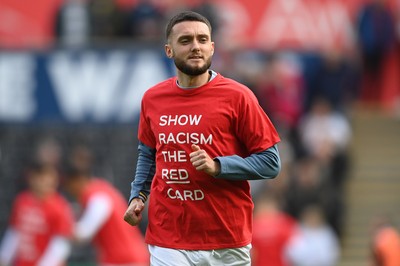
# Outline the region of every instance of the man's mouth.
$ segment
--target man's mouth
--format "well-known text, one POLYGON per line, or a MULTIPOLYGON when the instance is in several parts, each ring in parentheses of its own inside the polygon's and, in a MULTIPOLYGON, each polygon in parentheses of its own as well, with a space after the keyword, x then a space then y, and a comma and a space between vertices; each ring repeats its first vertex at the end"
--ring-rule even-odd
POLYGON ((198 55, 199 56, 190 56, 189 59, 203 59, 203 57, 198 55))

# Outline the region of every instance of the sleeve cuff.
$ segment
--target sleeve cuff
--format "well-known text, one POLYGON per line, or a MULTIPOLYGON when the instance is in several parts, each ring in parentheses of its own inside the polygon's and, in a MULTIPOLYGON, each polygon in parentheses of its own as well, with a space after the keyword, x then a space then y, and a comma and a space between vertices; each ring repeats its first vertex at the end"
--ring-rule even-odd
POLYGON ((220 170, 219 174, 218 174, 213 177, 218 178, 223 178, 225 173, 226 173, 226 164, 224 158, 225 157, 217 157, 213 159, 214 161, 218 162, 220 166, 220 170))

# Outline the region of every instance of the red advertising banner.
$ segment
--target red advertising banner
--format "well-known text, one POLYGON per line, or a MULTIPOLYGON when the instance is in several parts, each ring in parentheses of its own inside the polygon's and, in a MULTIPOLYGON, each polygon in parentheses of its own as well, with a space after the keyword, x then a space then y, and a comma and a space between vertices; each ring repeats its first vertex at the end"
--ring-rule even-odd
MULTIPOLYGON (((354 22, 358 11, 362 4, 370 0, 216 0, 212 2, 219 8, 219 14, 222 21, 221 30, 218 36, 218 44, 227 47, 236 46, 254 47, 269 50, 285 48, 321 50, 330 49, 352 49, 355 43, 354 22)), ((64 0, 0 0, 0 47, 42 47, 51 43, 53 39, 55 15, 64 0)), ((189 7, 204 0, 164 0, 162 1, 152 1, 160 5, 177 6, 185 2, 189 7)), ((120 5, 128 6, 137 2, 137 0, 116 0, 120 5)), ((390 0, 391 5, 398 0, 390 0)))
POLYGON ((222 11, 221 13, 223 24, 222 34, 225 35, 220 39, 226 41, 225 45, 229 45, 229 42, 236 45, 253 47, 271 50, 282 48, 309 49, 315 50, 336 49, 350 49, 354 46, 355 38, 353 29, 355 16, 358 9, 364 0, 341 1, 325 0, 257 0, 253 1, 243 0, 219 0, 218 3, 222 11))
POLYGON ((39 48, 47 45, 53 40, 53 31, 55 14, 59 7, 62 0, 0 0, 0 47, 11 48, 24 48, 28 47, 39 48))

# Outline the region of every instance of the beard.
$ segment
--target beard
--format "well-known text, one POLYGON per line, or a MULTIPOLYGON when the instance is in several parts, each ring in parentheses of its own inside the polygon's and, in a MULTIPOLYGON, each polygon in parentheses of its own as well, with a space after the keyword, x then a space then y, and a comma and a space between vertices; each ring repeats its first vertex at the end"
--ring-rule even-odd
POLYGON ((183 60, 176 58, 174 58, 174 63, 178 70, 179 70, 183 73, 190 76, 197 76, 205 73, 210 68, 211 64, 211 57, 209 57, 205 62, 205 64, 201 66, 191 66, 188 64, 183 60))

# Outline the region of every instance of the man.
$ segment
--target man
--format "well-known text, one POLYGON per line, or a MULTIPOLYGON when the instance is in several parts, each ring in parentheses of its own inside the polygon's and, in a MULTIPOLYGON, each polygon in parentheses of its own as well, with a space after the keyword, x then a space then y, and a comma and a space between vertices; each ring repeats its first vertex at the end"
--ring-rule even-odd
POLYGON ((142 235, 138 228, 133 228, 128 225, 121 219, 127 207, 126 201, 119 191, 106 181, 98 178, 92 178, 86 169, 70 166, 66 171, 66 190, 79 202, 83 209, 83 212, 75 227, 74 234, 75 241, 78 243, 93 242, 98 256, 97 261, 99 266, 141 266, 148 265, 148 251, 142 235))
POLYGON ((132 185, 130 204, 124 215, 125 221, 132 225, 136 225, 140 222, 145 203, 151 191, 148 213, 149 219, 146 235, 146 240, 149 245, 151 265, 250 265, 250 257, 253 203, 251 198, 248 180, 273 178, 279 173, 280 161, 276 145, 279 140, 278 134, 270 121, 259 105, 254 95, 248 88, 209 69, 214 51, 214 44, 211 39, 211 25, 207 19, 195 12, 183 12, 172 18, 166 29, 167 44, 165 46, 166 55, 174 60, 177 76, 160 83, 147 91, 142 100, 138 137, 140 142, 136 175, 132 185))
POLYGON ((276 193, 272 191, 266 191, 260 195, 255 204, 255 210, 253 228, 252 251, 252 266, 263 266, 267 265, 280 266, 287 266, 289 265, 284 256, 286 247, 296 230, 297 223, 295 219, 282 210, 281 203, 276 193))
POLYGON ((16 197, 12 210, 10 224, 4 236, 0 250, 0 265, 33 266, 45 266, 52 265, 57 266, 64 265, 70 252, 70 239, 72 235, 73 215, 68 202, 57 191, 59 177, 57 171, 54 167, 40 163, 34 163, 29 167, 28 176, 29 189, 23 192, 16 197))

